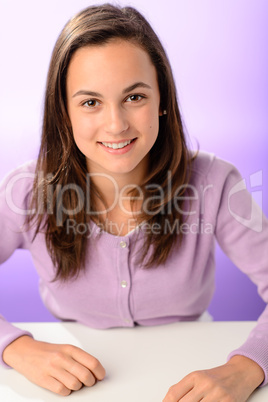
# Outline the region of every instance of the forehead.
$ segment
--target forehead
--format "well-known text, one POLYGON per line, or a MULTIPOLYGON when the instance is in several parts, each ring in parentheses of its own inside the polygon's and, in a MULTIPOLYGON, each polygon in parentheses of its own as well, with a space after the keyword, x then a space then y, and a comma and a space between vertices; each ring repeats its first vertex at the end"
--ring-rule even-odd
POLYGON ((128 85, 134 81, 145 81, 150 85, 157 85, 157 75, 156 70, 147 52, 138 45, 128 41, 116 39, 101 45, 92 45, 80 48, 73 55, 68 68, 67 77, 67 89, 73 90, 82 85, 100 85, 105 88, 105 86, 113 84, 120 86, 128 85))

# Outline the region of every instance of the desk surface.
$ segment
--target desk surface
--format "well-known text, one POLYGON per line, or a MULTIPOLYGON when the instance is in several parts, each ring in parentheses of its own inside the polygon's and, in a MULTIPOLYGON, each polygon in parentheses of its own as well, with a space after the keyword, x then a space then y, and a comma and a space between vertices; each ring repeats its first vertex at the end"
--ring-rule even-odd
MULTIPOLYGON (((186 322, 153 327, 118 328, 107 330, 94 330, 75 323, 21 323, 16 325, 21 328, 31 331, 36 339, 56 343, 70 343, 82 348, 99 359, 105 368, 107 373, 106 378, 91 388, 84 388, 68 396, 68 401, 115 402, 161 402, 169 387, 193 370, 210 368, 224 363, 229 352, 233 350, 244 342, 249 332, 254 326, 254 322, 186 322)), ((58 396, 31 383, 17 372, 0 367, 0 392, 1 400, 7 402, 20 402, 63 401, 62 397, 58 396)), ((268 386, 257 390, 249 400, 253 402, 263 402, 268 400, 268 386)))

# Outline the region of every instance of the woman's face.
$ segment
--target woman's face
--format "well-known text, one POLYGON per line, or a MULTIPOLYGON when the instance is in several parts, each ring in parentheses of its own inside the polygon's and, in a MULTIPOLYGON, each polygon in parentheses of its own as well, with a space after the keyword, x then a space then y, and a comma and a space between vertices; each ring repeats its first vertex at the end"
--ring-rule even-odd
POLYGON ((67 76, 67 105, 75 142, 82 153, 86 156, 89 172, 117 175, 138 173, 142 176, 146 174, 148 154, 156 140, 159 128, 160 98, 156 70, 147 53, 139 47, 129 42, 122 40, 112 40, 108 44, 84 47, 77 50, 73 56, 69 65, 67 76))

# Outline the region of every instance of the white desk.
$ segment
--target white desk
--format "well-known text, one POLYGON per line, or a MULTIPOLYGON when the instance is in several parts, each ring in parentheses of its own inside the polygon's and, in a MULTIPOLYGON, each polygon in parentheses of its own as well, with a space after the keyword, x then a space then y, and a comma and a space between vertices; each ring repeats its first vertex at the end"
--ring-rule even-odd
MULTIPOLYGON (((170 324, 166 326, 125 328, 106 330, 94 330, 75 323, 21 323, 16 326, 31 331, 36 339, 57 343, 70 343, 80 347, 98 358, 106 369, 107 375, 105 379, 91 388, 84 388, 67 397, 68 402, 78 402, 82 401, 99 402, 161 402, 169 387, 190 372, 199 369, 210 368, 224 363, 229 352, 243 343, 254 324, 253 322, 190 322, 170 324)), ((0 400, 4 402, 20 402, 63 401, 63 397, 58 396, 31 383, 18 373, 10 369, 0 367, 0 400)), ((250 399, 250 402, 264 402, 268 400, 268 386, 256 391, 250 399)))

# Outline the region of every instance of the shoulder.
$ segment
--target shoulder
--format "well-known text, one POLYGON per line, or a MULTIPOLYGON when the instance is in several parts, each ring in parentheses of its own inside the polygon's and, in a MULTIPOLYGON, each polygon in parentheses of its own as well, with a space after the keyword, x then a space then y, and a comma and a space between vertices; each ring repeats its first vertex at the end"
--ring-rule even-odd
POLYGON ((26 199, 33 188, 33 184, 35 176, 36 162, 35 160, 31 160, 19 166, 7 174, 3 179, 0 184, 0 203, 5 203, 9 201, 19 206, 25 203, 26 199))
POLYGON ((24 173, 35 173, 36 165, 37 160, 30 160, 18 166, 7 174, 6 174, 4 178, 0 180, 0 182, 1 184, 5 182, 9 179, 19 174, 24 173))
POLYGON ((0 182, 0 184, 1 188, 6 186, 11 180, 13 181, 18 180, 23 177, 23 175, 27 178, 33 177, 34 179, 35 174, 36 164, 36 160, 30 160, 21 165, 20 165, 8 173, 0 182))
POLYGON ((192 163, 191 170, 191 182, 210 182, 210 184, 219 185, 220 183, 223 184, 229 176, 233 176, 240 180, 241 177, 238 171, 234 165, 228 161, 218 157, 214 154, 203 151, 199 151, 192 163))

